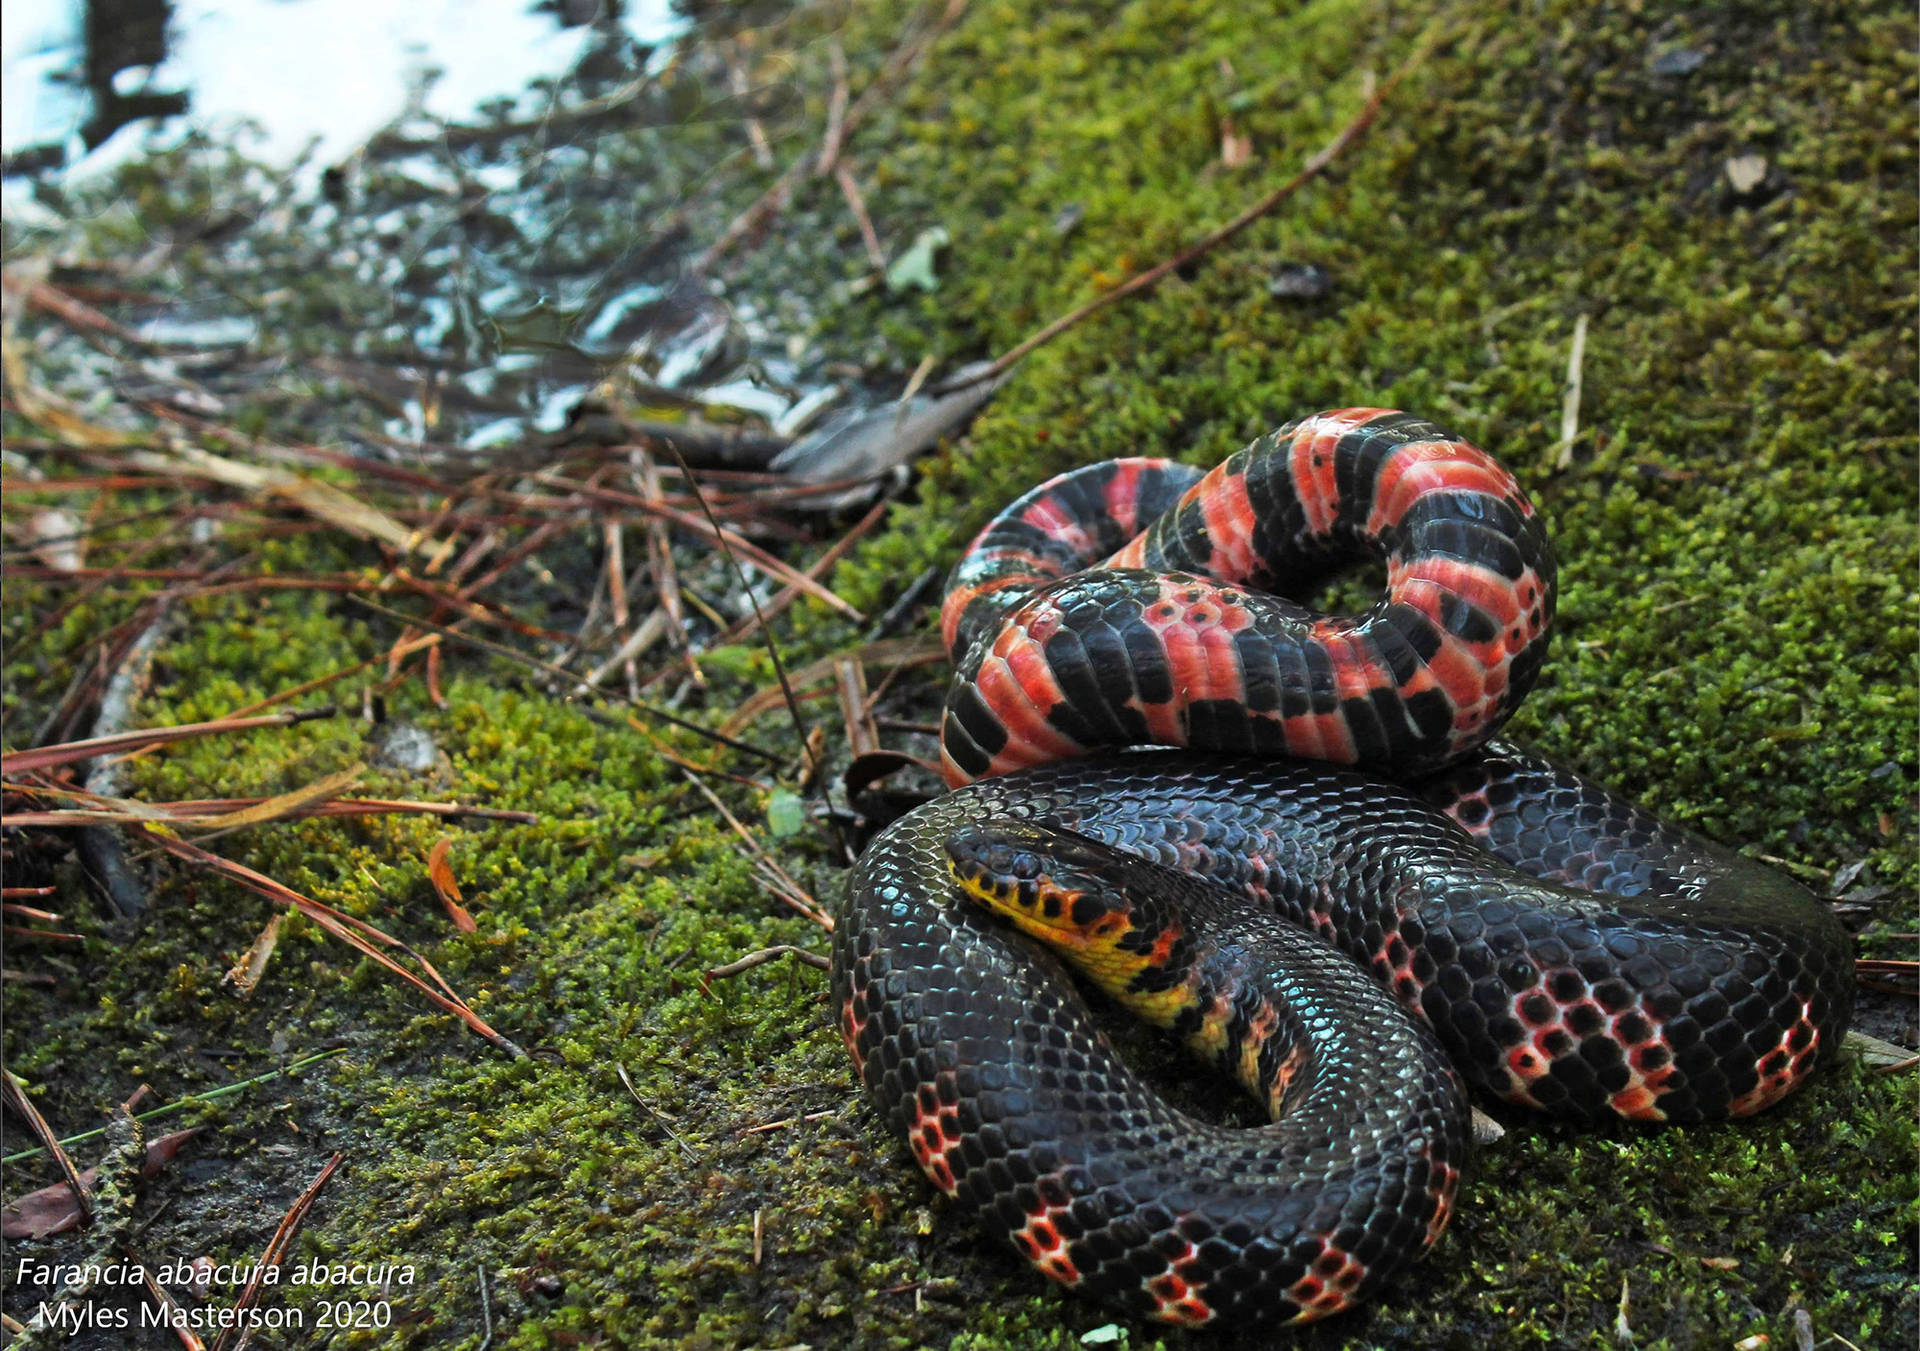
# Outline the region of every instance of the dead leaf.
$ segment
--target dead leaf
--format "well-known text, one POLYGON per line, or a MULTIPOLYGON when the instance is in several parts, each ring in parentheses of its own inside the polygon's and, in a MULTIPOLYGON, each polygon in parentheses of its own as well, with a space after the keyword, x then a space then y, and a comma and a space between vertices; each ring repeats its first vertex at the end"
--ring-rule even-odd
POLYGON ((226 973, 224 980, 233 986, 240 997, 244 999, 250 995, 261 977, 276 946, 280 929, 288 912, 281 910, 274 912, 244 958, 226 973))
MULTIPOLYGON (((31 1193, 8 1205, 0 1215, 0 1235, 8 1240, 37 1239, 55 1235, 77 1227, 81 1217, 71 1190, 64 1181, 31 1193)), ((143 1177, 153 1177, 174 1157, 185 1142, 202 1129, 194 1127, 155 1139, 148 1144, 142 1170, 143 1177)), ((79 1175, 83 1185, 91 1187, 99 1169, 89 1168, 79 1175)))
POLYGON ((1725 174, 1734 191, 1743 195, 1752 192, 1765 178, 1769 167, 1766 157, 1756 155, 1745 155, 1728 159, 1725 164, 1725 174))
POLYGON ((477 928, 475 921, 461 903, 462 895, 448 861, 448 855, 452 841, 452 837, 442 837, 431 849, 428 860, 428 878, 457 929, 464 933, 475 933, 477 928))
POLYGON ((1231 116, 1223 116, 1221 120, 1221 162, 1227 169, 1238 169, 1250 162, 1252 152, 1250 136, 1238 129, 1231 116))

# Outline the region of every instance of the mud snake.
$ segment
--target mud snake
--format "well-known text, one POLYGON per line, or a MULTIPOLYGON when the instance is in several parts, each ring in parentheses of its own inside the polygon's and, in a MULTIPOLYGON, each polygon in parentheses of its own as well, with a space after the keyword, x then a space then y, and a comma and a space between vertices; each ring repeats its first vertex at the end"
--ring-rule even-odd
POLYGON ((1306 1321, 1366 1299, 1441 1234, 1468 1146, 1456 1075, 1475 1091, 1578 1120, 1698 1121, 1744 1115, 1774 1104, 1838 1050, 1851 1011, 1850 941, 1826 907, 1782 875, 1673 827, 1541 760, 1490 740, 1538 673, 1554 606, 1555 562, 1538 516, 1511 476, 1484 453, 1424 420, 1386 409, 1323 412, 1261 438, 1207 474, 1154 458, 1111 461, 1061 475, 1015 501, 976 537, 950 579, 942 626, 955 666, 941 750, 952 791, 886 827, 853 870, 834 936, 833 992, 842 1034, 871 1098, 936 1187, 1055 1281, 1133 1314, 1185 1325, 1306 1321), (1308 973, 1283 1018, 1215 1008, 1219 1058, 1293 1070, 1298 1109, 1260 1130, 1230 1130, 1176 1112, 1118 1059, 1058 961, 956 888, 952 840, 994 822, 1067 829, 1176 884, 1237 891, 1304 930, 1308 973), (1316 615, 1299 601, 1332 570, 1371 557, 1386 561, 1387 596, 1357 619, 1316 615))

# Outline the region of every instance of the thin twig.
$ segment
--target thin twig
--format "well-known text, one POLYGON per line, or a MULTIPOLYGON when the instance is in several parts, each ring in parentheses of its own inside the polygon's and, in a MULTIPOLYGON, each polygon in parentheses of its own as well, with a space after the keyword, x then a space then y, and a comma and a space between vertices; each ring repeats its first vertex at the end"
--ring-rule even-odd
POLYGON ((789 711, 810 763, 812 759, 807 742, 808 727, 792 694, 785 665, 781 657, 778 646, 760 613, 759 602, 738 559, 733 552, 706 502, 704 495, 686 463, 677 450, 669 447, 712 526, 726 556, 759 622, 767 651, 773 664, 776 676, 786 696, 789 711))
POLYGON ((791 957, 804 964, 820 970, 830 970, 830 962, 827 957, 793 945, 778 945, 756 951, 723 966, 708 969, 705 974, 709 980, 727 978, 782 957, 791 957))
POLYGON ((1401 82, 1421 64, 1437 42, 1442 29, 1436 23, 1418 45, 1412 54, 1371 93, 1360 111, 1335 138, 1280 187, 1190 247, 1050 323, 974 373, 947 386, 948 393, 1002 376, 1025 356, 1115 302, 1149 288, 1173 272, 1207 254, 1283 204, 1302 187, 1314 179, 1369 130, 1387 100, 1401 82))

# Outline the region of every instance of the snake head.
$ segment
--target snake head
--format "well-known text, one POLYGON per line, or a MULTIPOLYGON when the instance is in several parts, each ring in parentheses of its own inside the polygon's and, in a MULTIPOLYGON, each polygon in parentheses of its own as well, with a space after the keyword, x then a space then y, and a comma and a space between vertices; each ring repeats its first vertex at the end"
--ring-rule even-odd
POLYGON ((1103 847, 1070 832, 1029 822, 997 822, 990 825, 961 827, 946 842, 950 873, 961 889, 988 908, 1008 916, 1030 931, 1055 930, 1065 933, 1096 928, 1111 914, 1123 921, 1127 906, 1125 897, 1103 883, 1098 871, 1103 860, 1103 847))
POLYGON ((1131 874, 1150 864, 1056 826, 1024 821, 997 821, 958 828, 946 841, 949 873, 961 892, 1049 946, 1111 993, 1122 995, 1162 946, 1153 941, 1164 926, 1151 918, 1152 907, 1135 904, 1141 889, 1131 874))

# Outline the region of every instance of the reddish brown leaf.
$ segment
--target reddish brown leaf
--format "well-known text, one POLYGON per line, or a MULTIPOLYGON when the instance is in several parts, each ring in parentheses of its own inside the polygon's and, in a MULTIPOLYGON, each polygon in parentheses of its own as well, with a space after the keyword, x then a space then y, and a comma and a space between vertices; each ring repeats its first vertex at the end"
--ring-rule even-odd
POLYGON ((464 933, 475 933, 477 927, 469 912, 461 905, 462 895, 447 858, 452 841, 451 837, 442 837, 431 849, 428 860, 428 877, 457 929, 464 933))
MULTIPOLYGON (((0 1215, 0 1235, 8 1240, 39 1239, 67 1231, 79 1225, 80 1214, 71 1189, 64 1181, 33 1192, 7 1205, 0 1215)), ((185 1142, 200 1131, 198 1126, 154 1139, 147 1146, 142 1172, 145 1177, 153 1177, 174 1157, 185 1142)), ((90 1187, 97 1176, 97 1168, 89 1168, 80 1175, 82 1183, 90 1187)))

